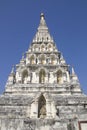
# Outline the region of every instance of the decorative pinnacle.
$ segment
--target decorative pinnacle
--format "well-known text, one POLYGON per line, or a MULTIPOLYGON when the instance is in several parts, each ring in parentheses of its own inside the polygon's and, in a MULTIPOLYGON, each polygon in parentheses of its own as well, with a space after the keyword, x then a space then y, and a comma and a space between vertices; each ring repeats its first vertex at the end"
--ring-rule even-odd
POLYGON ((61 54, 61 59, 64 59, 63 54, 61 54))
POLYGON ((79 80, 75 72, 73 66, 72 68, 72 76, 75 77, 74 80, 79 81, 79 80))
POLYGON ((72 68, 72 74, 76 75, 75 74, 75 72, 73 66, 72 68))
POLYGON ((12 67, 11 74, 15 73, 14 72, 15 66, 13 64, 12 67))
POLYGON ((22 55, 22 59, 24 59, 24 52, 22 55))

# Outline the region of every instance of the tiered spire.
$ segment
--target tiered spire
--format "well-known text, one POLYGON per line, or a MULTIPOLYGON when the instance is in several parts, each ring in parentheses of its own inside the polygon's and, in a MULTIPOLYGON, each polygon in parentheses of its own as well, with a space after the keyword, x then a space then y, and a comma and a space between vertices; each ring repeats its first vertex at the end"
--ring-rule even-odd
POLYGON ((40 23, 38 29, 39 32, 42 32, 47 31, 48 33, 48 28, 45 21, 44 15, 45 14, 41 13, 40 18, 40 23))
POLYGON ((48 29, 47 24, 46 26, 45 18, 43 13, 41 13, 40 18, 40 22, 39 26, 37 30, 37 32, 33 40, 33 42, 53 42, 53 38, 51 37, 49 32, 48 29))

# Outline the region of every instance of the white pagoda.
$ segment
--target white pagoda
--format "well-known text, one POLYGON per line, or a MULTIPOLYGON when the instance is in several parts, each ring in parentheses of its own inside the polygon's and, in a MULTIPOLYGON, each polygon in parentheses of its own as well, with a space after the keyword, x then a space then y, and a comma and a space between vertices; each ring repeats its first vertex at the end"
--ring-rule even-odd
POLYGON ((74 68, 72 68, 72 72, 70 71, 70 67, 66 62, 61 53, 57 48, 55 43, 52 37, 49 32, 43 13, 41 13, 40 19, 40 23, 36 33, 33 39, 29 48, 22 57, 22 58, 18 64, 13 67, 6 84, 5 91, 0 97, 0 130, 87 130, 87 96, 82 92, 78 78, 74 70, 74 68))

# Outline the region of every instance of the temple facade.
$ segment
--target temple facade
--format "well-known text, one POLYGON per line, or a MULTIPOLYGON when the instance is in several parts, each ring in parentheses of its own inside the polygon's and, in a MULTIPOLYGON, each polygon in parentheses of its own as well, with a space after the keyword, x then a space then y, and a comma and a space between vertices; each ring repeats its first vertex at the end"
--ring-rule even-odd
POLYGON ((54 130, 87 130, 87 96, 82 92, 78 78, 74 70, 74 68, 71 68, 66 62, 63 56, 59 50, 57 48, 52 36, 51 36, 46 23, 43 12, 42 14, 41 12, 40 19, 40 23, 36 33, 32 41, 30 46, 21 59, 20 62, 13 67, 11 72, 6 83, 5 91, 4 92, 0 97, 0 130, 54 130))

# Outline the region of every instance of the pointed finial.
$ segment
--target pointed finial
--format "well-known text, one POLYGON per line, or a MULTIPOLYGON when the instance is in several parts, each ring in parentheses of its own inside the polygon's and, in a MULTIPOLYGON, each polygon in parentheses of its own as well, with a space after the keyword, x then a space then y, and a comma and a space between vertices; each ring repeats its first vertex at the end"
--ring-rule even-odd
POLYGON ((61 54, 61 59, 64 59, 63 54, 61 54))
POLYGON ((24 59, 24 52, 22 55, 22 59, 24 59))
POLYGON ((73 66, 72 68, 72 74, 76 75, 75 74, 75 72, 73 66))
POLYGON ((76 74, 73 67, 72 68, 72 77, 73 81, 79 82, 78 76, 76 74))
POLYGON ((40 18, 40 26, 46 26, 46 21, 45 23, 44 15, 45 14, 41 13, 40 18))
POLYGON ((14 72, 15 66, 13 64, 12 67, 11 74, 15 73, 14 72))
POLYGON ((61 58, 60 59, 62 64, 65 64, 66 62, 63 56, 63 54, 61 54, 61 58))

